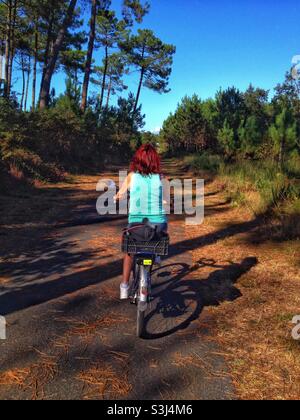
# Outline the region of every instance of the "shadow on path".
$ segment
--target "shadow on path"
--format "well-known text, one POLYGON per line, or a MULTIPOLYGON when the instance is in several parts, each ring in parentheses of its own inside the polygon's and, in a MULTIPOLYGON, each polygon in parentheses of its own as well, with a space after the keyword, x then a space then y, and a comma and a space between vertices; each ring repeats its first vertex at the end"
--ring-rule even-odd
MULTIPOLYGON (((0 306, 2 315, 7 315, 17 311, 25 309, 32 306, 41 304, 85 288, 89 286, 99 284, 120 275, 122 271, 122 259, 109 262, 98 267, 89 269, 69 275, 61 276, 60 278, 37 284, 22 286, 20 284, 18 288, 3 293, 0 297, 0 306)), ((170 257, 178 256, 186 252, 212 244, 218 241, 241 233, 250 231, 258 225, 259 221, 254 219, 254 221, 231 225, 216 232, 176 243, 171 246, 170 257)), ((74 259, 84 261, 86 257, 79 252, 77 257, 70 253, 73 262, 74 259)), ((26 270, 30 270, 30 261, 28 263, 26 270)), ((66 253, 63 258, 67 258, 66 253)), ((39 262, 42 266, 43 261, 39 262)), ((38 269, 37 265, 34 269, 38 269)))
POLYGON ((210 306, 217 306, 226 301, 232 302, 242 296, 240 290, 234 286, 239 278, 251 270, 258 262, 257 258, 253 257, 245 258, 240 264, 231 263, 229 266, 218 266, 213 262, 208 263, 204 262, 200 265, 220 268, 210 274, 206 280, 182 280, 189 274, 193 272, 196 268, 191 268, 185 264, 178 264, 165 266, 157 271, 157 281, 154 287, 154 297, 157 302, 154 310, 149 313, 146 318, 146 334, 145 338, 153 340, 162 338, 188 328, 191 323, 199 318, 204 308, 210 306), (170 329, 158 332, 150 331, 148 327, 151 320, 155 315, 159 315, 165 319, 172 319, 170 329), (167 269, 173 269, 177 265, 180 270, 176 276, 170 278, 170 273, 167 269), (169 279, 165 282, 160 280, 167 276, 169 279), (187 314, 186 320, 181 322, 182 318, 187 314), (191 310, 191 304, 195 307, 191 310), (155 292, 158 289, 162 290, 155 292))

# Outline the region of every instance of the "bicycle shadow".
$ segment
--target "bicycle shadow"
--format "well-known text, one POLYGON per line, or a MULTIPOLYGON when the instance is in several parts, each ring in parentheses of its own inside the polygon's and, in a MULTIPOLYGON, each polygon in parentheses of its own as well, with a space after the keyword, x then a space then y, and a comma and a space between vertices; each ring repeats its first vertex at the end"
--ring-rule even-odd
POLYGON ((145 318, 145 327, 144 338, 150 340, 163 338, 188 328, 192 322, 199 318, 205 307, 214 306, 218 306, 223 302, 227 301, 232 302, 241 297, 242 295, 240 291, 235 285, 240 277, 251 270, 258 262, 257 258, 253 257, 247 257, 240 264, 234 263, 230 263, 226 266, 217 265, 213 260, 202 261, 195 267, 191 267, 187 264, 183 263, 171 264, 158 269, 154 272, 153 299, 152 308, 145 318), (210 274, 206 280, 189 279, 185 279, 186 276, 199 268, 201 266, 217 267, 217 270, 210 274), (178 270, 174 276, 169 270, 178 270), (167 276, 168 280, 164 280, 167 276))

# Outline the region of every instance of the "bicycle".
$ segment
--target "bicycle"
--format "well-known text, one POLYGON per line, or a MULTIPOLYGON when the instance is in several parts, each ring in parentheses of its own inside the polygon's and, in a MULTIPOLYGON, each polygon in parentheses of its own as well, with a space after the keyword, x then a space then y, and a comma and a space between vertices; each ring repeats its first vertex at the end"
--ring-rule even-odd
POLYGON ((136 331, 138 339, 143 337, 145 314, 152 299, 151 292, 152 281, 151 278, 153 267, 157 257, 167 256, 169 252, 169 234, 164 234, 160 239, 147 242, 142 242, 136 241, 130 237, 130 233, 125 232, 123 236, 122 247, 122 252, 135 256, 134 258, 133 281, 130 288, 130 294, 131 304, 137 305, 137 324, 136 331))

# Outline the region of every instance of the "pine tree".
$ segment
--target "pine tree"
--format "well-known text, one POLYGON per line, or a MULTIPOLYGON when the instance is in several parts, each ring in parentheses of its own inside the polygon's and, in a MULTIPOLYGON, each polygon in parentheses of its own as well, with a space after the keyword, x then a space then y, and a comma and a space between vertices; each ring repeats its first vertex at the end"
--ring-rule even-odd
POLYGON ((169 80, 172 70, 173 59, 176 49, 173 45, 164 44, 161 40, 154 35, 153 31, 149 30, 138 30, 138 34, 130 37, 122 45, 123 50, 126 52, 129 63, 138 69, 140 73, 140 77, 134 110, 135 112, 138 106, 142 87, 144 86, 159 93, 167 93, 171 90, 168 88, 169 80))
POLYGON ((270 135, 274 145, 275 153, 277 154, 279 167, 282 169, 285 161, 285 156, 287 151, 290 151, 297 146, 297 127, 295 119, 294 120, 292 109, 284 106, 280 113, 276 116, 274 124, 271 125, 270 130, 270 135))
MULTIPOLYGON (((48 106, 49 102, 50 91, 52 78, 54 73, 58 58, 59 54, 60 53, 68 30, 72 23, 77 2, 77 0, 70 0, 67 9, 64 14, 63 19, 56 38, 51 48, 51 52, 49 54, 50 44, 48 49, 47 47, 47 53, 45 57, 46 59, 44 63, 43 75, 42 80, 40 92, 40 109, 44 109, 48 106)), ((53 24, 53 23, 50 19, 49 26, 49 30, 53 24)))

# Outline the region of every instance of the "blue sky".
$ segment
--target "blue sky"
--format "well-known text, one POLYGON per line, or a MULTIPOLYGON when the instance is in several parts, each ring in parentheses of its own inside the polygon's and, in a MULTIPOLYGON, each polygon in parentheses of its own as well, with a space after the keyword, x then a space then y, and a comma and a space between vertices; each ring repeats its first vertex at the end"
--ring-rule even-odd
POLYGON ((141 97, 143 109, 147 116, 147 129, 152 130, 161 126, 164 119, 174 110, 183 95, 197 93, 203 98, 214 96, 218 89, 234 85, 243 90, 250 84, 272 90, 277 83, 283 80, 285 72, 291 67, 292 56, 300 53, 300 2, 295 0, 171 0, 153 0, 151 13, 145 20, 143 26, 151 27, 165 42, 174 43, 177 47, 172 76, 170 81, 171 93, 162 96, 144 90, 141 97))
MULTIPOLYGON (((213 96, 219 88, 225 88, 233 85, 242 90, 246 89, 249 84, 272 90, 276 84, 284 79, 284 74, 291 66, 292 56, 300 54, 300 4, 299 0, 150 0, 152 5, 150 14, 144 20, 142 27, 152 29, 164 42, 176 45, 177 49, 170 83, 171 93, 160 95, 144 88, 141 95, 141 100, 146 118, 146 129, 152 131, 161 127, 164 120, 174 110, 183 96, 196 93, 203 99, 213 96)), ((138 82, 138 74, 134 74, 127 80, 130 90, 136 93, 138 82)), ((54 79, 58 93, 64 90, 64 76, 57 74, 54 79)), ((113 0, 114 4, 118 9, 122 0, 113 0)), ((101 52, 97 52, 96 59, 101 62, 101 52)))

